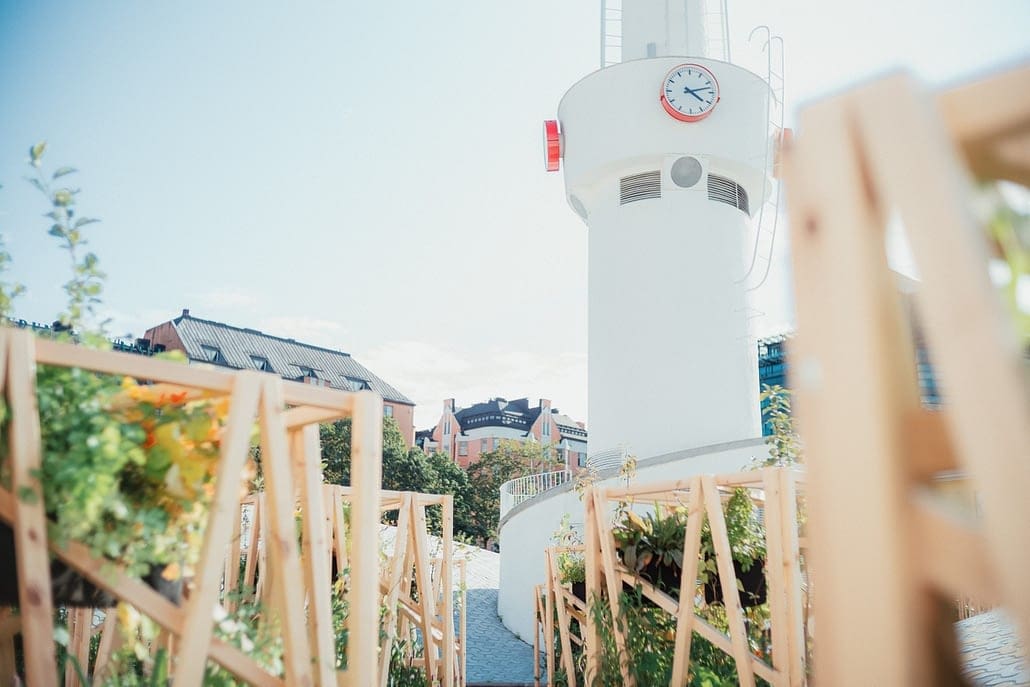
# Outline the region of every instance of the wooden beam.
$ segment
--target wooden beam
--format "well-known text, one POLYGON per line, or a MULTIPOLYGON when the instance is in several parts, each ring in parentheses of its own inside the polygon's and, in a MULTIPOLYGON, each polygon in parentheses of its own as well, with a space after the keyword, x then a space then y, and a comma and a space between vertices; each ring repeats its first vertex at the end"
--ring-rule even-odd
MULTIPOLYGON (((213 630, 213 609, 218 602, 220 582, 226 567, 224 563, 235 521, 240 519, 239 495, 241 475, 248 456, 251 432, 257 412, 261 381, 258 373, 247 371, 236 376, 224 433, 222 438, 214 492, 207 516, 207 524, 191 591, 185 603, 185 620, 175 667, 176 679, 185 684, 200 684, 207 663, 197 658, 207 654, 213 630)), ((238 574, 238 561, 232 567, 231 574, 238 574)))
POLYGON ((57 670, 53 648, 53 608, 51 592, 50 560, 47 550, 47 522, 42 487, 39 477, 42 461, 39 418, 36 401, 34 347, 35 339, 30 332, 5 329, 0 334, 0 359, 7 357, 7 366, 5 379, 10 420, 8 432, 8 463, 13 494, 17 496, 13 503, 13 511, 5 518, 12 524, 19 584, 19 610, 22 620, 26 677, 29 685, 44 687, 57 687, 57 670))
POLYGON ((676 615, 677 620, 673 663, 670 684, 678 687, 686 684, 688 668, 690 664, 690 651, 695 617, 694 598, 696 591, 702 529, 704 514, 701 482, 699 477, 694 477, 688 496, 687 507, 687 525, 684 536, 679 602, 676 615))
POLYGON ((267 538, 265 542, 269 565, 261 574, 270 576, 271 610, 279 619, 284 645, 283 659, 287 685, 314 684, 311 650, 308 641, 304 608, 304 585, 298 549, 295 519, 295 494, 291 471, 291 465, 282 413, 284 409, 282 381, 270 375, 263 375, 260 404, 262 463, 265 479, 265 503, 267 523, 267 538))
POLYGON ((711 476, 701 476, 701 489, 710 528, 715 556, 719 574, 730 637, 740 685, 744 687, 754 687, 755 683, 752 664, 749 659, 750 653, 743 614, 736 582, 736 577, 724 514, 715 482, 711 476))
MULTIPOLYGON (((916 294, 925 337, 934 357, 935 369, 948 398, 948 426, 961 464, 976 483, 983 502, 984 532, 1005 603, 1016 622, 1017 633, 1025 644, 1030 644, 1030 588, 1025 581, 1030 565, 1030 547, 1011 545, 1030 532, 1030 460, 1030 394, 1026 385, 1025 362, 1010 317, 1005 314, 987 275, 985 240, 969 214, 969 188, 941 122, 928 101, 908 79, 897 78, 880 83, 874 95, 892 103, 889 116, 863 100, 857 103, 862 141, 875 165, 871 179, 876 191, 896 209, 904 224, 923 284, 916 294)), ((998 94, 979 116, 987 131, 1018 125, 1024 133, 1030 126, 1030 90, 1026 89, 1030 70, 1024 68, 998 78, 992 91, 998 94)), ((1024 151, 1021 162, 1030 168, 1030 151, 1024 151)))
POLYGON ((351 502, 351 577, 348 655, 348 676, 350 687, 374 687, 376 683, 376 651, 378 646, 379 604, 378 538, 381 473, 383 405, 381 397, 370 391, 354 393, 351 453, 351 486, 360 495, 351 502))

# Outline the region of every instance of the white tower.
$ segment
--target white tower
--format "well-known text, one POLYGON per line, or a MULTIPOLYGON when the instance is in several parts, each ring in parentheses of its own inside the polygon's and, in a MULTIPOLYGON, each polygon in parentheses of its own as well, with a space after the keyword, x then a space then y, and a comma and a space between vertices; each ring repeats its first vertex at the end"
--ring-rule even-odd
POLYGON ((752 221, 768 196, 770 155, 769 84, 762 78, 727 61, 705 57, 714 37, 705 33, 711 16, 702 0, 629 0, 621 10, 621 63, 603 67, 572 86, 560 102, 557 122, 547 122, 549 169, 556 170, 563 159, 567 201, 589 227, 588 413, 592 456, 605 455, 620 447, 641 458, 760 435, 756 353, 748 329, 745 276, 751 256, 752 221))

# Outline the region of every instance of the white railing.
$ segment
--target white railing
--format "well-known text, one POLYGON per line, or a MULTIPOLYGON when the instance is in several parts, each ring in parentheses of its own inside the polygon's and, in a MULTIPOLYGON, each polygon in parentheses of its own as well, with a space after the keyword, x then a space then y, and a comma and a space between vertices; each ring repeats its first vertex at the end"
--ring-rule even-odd
POLYGON ((511 480, 501 485, 500 490, 500 517, 503 518, 512 508, 528 499, 571 480, 571 472, 567 469, 530 475, 511 480))

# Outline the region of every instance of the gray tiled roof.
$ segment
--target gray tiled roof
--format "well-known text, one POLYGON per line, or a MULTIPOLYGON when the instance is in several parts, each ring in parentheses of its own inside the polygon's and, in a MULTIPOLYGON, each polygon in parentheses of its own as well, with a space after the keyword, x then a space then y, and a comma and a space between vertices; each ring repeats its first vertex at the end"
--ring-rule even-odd
POLYGON ((362 380, 388 401, 410 405, 414 402, 345 353, 266 334, 256 330, 240 328, 225 324, 184 315, 172 321, 190 360, 208 361, 201 345, 216 347, 225 359, 227 366, 237 369, 258 369, 251 355, 265 358, 274 372, 287 379, 296 379, 302 376, 301 365, 312 368, 320 379, 325 380, 329 386, 347 390, 353 389, 347 378, 362 380))

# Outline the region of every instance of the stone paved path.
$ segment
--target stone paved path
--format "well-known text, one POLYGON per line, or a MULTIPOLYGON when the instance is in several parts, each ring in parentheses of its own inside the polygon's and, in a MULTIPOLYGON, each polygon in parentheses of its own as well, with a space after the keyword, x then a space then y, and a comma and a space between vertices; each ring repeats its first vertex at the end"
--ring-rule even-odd
POLYGON ((966 675, 972 684, 982 687, 1030 686, 1030 669, 1028 665, 1030 655, 1017 639, 1010 618, 1001 610, 994 610, 957 623, 961 655, 966 675))
MULTIPOLYGON (((466 613, 467 635, 466 663, 468 685, 490 685, 521 686, 533 684, 533 647, 522 641, 505 627, 497 614, 497 604, 499 581, 500 555, 483 549, 460 545, 455 546, 455 559, 466 558, 467 609, 466 613)), ((380 532, 382 545, 387 552, 392 551, 397 528, 382 525, 380 532)), ((440 545, 440 539, 430 536, 431 550, 436 551, 440 545)), ((455 625, 457 630, 459 620, 456 614, 455 625)), ((458 586, 457 574, 454 583, 458 586)))

